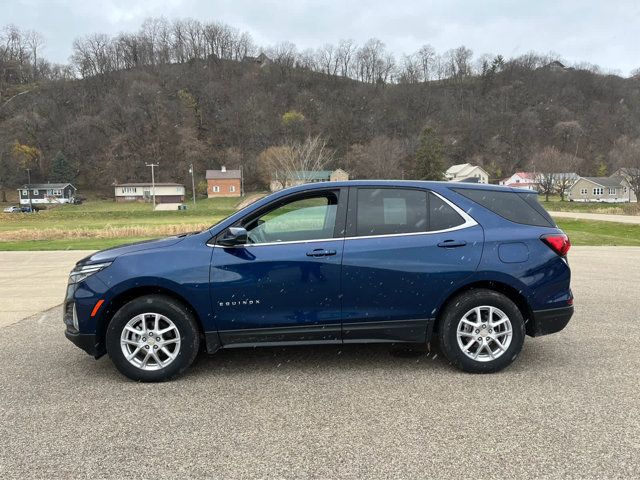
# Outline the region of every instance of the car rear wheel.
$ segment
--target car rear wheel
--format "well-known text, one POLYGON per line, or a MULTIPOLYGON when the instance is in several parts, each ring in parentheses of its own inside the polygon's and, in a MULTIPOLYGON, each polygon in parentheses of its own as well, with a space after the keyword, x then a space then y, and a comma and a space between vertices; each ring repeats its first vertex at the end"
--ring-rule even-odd
POLYGON ((109 355, 120 372, 133 380, 151 382, 167 380, 185 371, 193 362, 199 350, 200 339, 196 323, 191 313, 182 305, 171 298, 159 295, 147 295, 132 300, 118 310, 109 324, 106 334, 106 344, 109 355))
POLYGON ((443 313, 438 334, 440 344, 444 354, 453 365, 462 370, 474 373, 490 373, 499 371, 511 364, 520 352, 524 343, 525 329, 523 316, 519 309, 509 298, 498 292, 482 289, 467 291, 451 301, 443 313))

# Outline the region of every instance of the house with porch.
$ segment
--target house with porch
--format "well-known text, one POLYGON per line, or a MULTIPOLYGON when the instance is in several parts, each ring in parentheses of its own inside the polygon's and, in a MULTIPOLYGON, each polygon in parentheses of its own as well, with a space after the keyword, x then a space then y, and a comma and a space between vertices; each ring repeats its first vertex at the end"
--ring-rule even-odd
POLYGON ((34 184, 24 185, 18 189, 19 201, 20 205, 29 205, 30 203, 36 205, 50 205, 72 203, 77 189, 71 183, 45 183, 43 184, 34 184))

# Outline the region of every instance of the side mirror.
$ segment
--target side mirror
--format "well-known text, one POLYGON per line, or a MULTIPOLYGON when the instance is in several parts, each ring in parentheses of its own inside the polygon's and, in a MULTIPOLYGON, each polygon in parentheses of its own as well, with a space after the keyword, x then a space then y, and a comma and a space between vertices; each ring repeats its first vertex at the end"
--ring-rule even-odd
POLYGON ((248 234, 246 229, 242 227, 228 227, 217 240, 217 244, 224 246, 233 246, 246 244, 248 239, 248 234))

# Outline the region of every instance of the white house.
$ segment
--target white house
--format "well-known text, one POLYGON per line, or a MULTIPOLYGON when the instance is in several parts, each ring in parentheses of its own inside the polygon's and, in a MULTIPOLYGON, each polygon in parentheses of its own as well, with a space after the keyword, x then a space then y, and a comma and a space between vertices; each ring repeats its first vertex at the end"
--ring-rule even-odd
POLYGON ((489 183, 489 174, 482 167, 473 165, 468 163, 463 164, 459 164, 449 167, 445 173, 445 177, 448 181, 457 182, 484 183, 485 184, 489 183))
POLYGON ((155 187, 155 195, 156 203, 183 203, 185 196, 185 187, 177 183, 155 183, 154 188, 150 182, 147 183, 132 183, 118 184, 114 185, 116 202, 141 201, 152 202, 155 187))
POLYGON ((536 174, 532 172, 516 172, 510 177, 503 179, 498 184, 510 187, 519 188, 535 191, 538 191, 539 183, 536 179, 536 174))

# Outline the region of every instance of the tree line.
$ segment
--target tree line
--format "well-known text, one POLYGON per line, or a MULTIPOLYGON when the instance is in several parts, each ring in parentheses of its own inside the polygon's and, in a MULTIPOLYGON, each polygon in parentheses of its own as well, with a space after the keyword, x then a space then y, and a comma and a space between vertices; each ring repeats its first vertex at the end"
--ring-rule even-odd
POLYGON ((439 54, 429 45, 396 59, 380 40, 372 39, 361 45, 349 40, 301 51, 289 41, 270 47, 256 46, 249 34, 224 24, 186 20, 148 19, 137 32, 109 36, 97 33, 75 40, 69 65, 50 64, 42 55, 43 37, 9 25, 0 33, 0 185, 13 187, 25 181, 24 168, 32 168, 35 180, 48 181, 55 175, 68 175, 78 186, 107 191, 113 182, 140 181, 149 176, 143 164, 150 159, 160 163, 159 179, 187 182, 188 165, 194 163, 200 177, 206 168, 243 167, 249 188, 265 188, 265 161, 274 152, 304 151, 306 141, 322 143, 326 168, 342 167, 355 178, 436 178, 448 164, 470 162, 482 165, 494 180, 551 160, 559 173, 575 169, 582 174, 611 173, 617 166, 631 164, 640 136, 640 80, 605 74, 592 64, 553 69, 550 65, 558 56, 532 53, 514 58, 491 55, 476 56, 464 45, 439 54))

